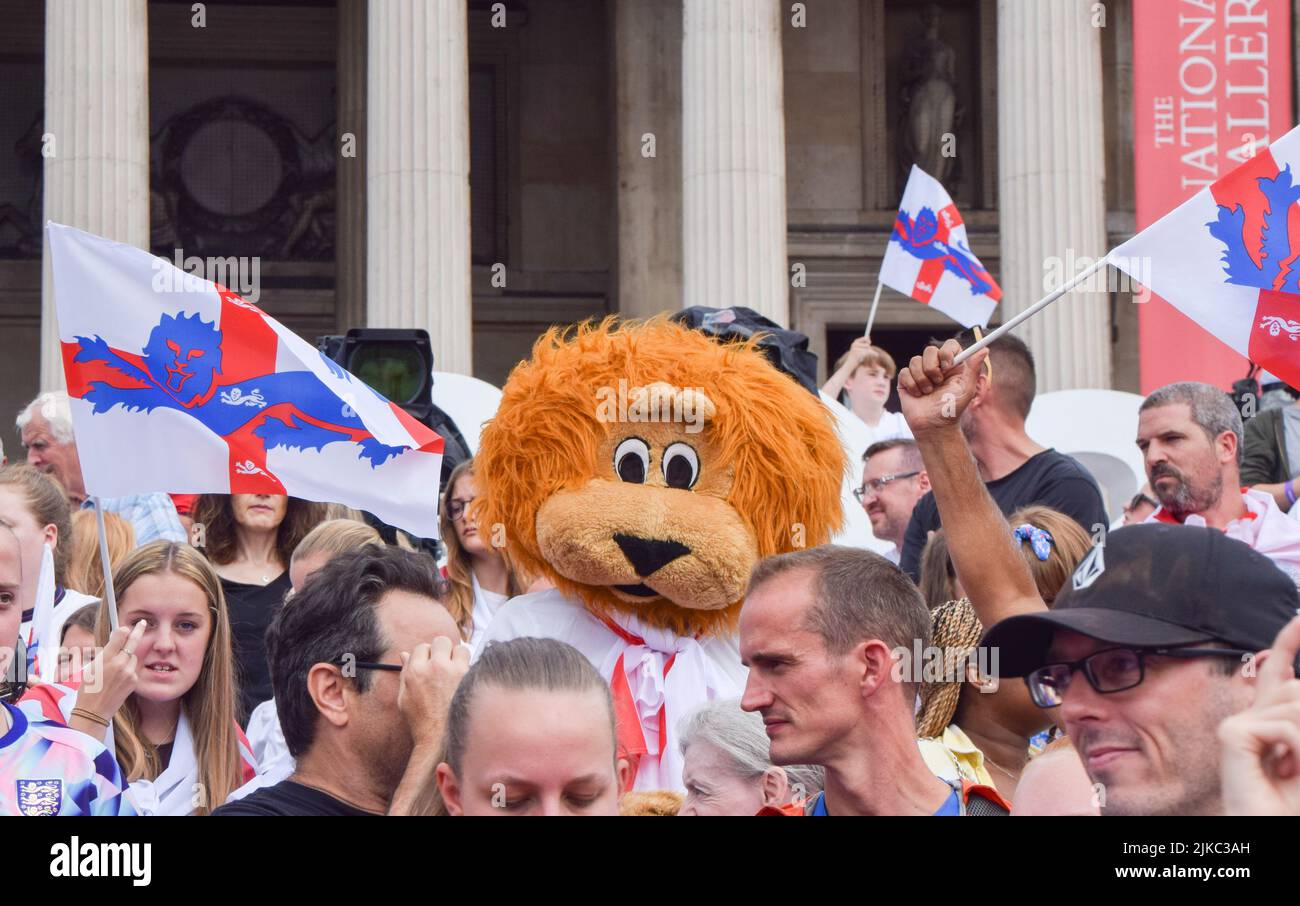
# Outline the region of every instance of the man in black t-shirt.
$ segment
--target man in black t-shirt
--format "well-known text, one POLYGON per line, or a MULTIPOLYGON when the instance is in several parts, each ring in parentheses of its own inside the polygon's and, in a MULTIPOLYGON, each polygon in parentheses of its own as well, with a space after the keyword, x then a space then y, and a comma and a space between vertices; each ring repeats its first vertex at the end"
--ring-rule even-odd
POLYGON ((428 556, 396 549, 367 548, 339 556, 312 575, 277 614, 267 634, 267 649, 278 717, 296 770, 288 779, 217 808, 213 815, 340 815, 427 814, 436 800, 436 775, 447 711, 454 690, 470 664, 454 619, 439 602, 436 566, 428 556))
MULTIPOLYGON (((987 369, 981 373, 977 393, 960 417, 960 427, 976 459, 988 491, 1004 515, 1027 505, 1044 505, 1065 513, 1081 525, 1091 536, 1110 524, 1097 484, 1086 468, 1073 458, 1037 444, 1024 431, 1035 393, 1036 377, 1033 355, 1022 341, 1008 333, 989 345, 992 380, 987 369)), ((919 579, 920 557, 930 532, 942 527, 932 492, 921 499, 914 509, 905 534, 900 567, 915 580, 919 579)))

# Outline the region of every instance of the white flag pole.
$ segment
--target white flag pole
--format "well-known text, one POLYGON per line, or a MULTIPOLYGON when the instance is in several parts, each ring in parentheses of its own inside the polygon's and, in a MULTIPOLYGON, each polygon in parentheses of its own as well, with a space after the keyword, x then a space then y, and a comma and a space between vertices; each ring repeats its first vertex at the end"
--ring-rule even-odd
POLYGON ((954 360, 954 365, 962 363, 977 351, 984 348, 1004 334, 1056 301, 1076 287, 1089 277, 1107 265, 1109 259, 1104 256, 1077 276, 1001 325, 996 329, 961 352, 954 360))
POLYGON ((105 597, 108 608, 111 629, 115 631, 118 627, 118 616, 112 577, 112 569, 106 535, 105 521, 100 499, 96 497, 92 497, 93 504, 96 514, 99 538, 100 550, 105 586, 105 597))
POLYGON ((878 275, 877 283, 873 300, 870 310, 868 319, 864 333, 864 337, 869 337, 870 335, 877 309, 880 299, 883 285, 880 280, 878 275))

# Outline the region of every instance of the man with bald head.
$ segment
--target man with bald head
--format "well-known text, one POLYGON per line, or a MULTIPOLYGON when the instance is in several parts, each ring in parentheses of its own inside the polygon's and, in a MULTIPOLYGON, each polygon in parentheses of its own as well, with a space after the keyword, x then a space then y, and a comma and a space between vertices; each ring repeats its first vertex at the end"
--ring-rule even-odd
POLYGON ((337 815, 426 813, 434 800, 443 729, 450 698, 469 665, 469 653, 451 616, 439 602, 442 587, 434 563, 425 555, 392 548, 368 549, 339 556, 311 576, 278 613, 267 634, 267 645, 278 716, 290 754, 297 761, 294 773, 286 780, 216 809, 216 815, 337 815))

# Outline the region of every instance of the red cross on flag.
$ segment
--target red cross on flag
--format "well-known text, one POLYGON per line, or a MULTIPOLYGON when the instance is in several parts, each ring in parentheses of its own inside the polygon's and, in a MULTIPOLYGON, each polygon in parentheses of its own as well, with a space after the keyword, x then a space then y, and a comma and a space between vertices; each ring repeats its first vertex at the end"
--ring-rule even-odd
POLYGON ((58 327, 76 438, 87 492, 110 498, 149 492, 277 494, 353 506, 424 538, 438 537, 437 501, 443 446, 441 437, 332 361, 256 306, 220 285, 181 270, 139 249, 51 222, 47 228, 52 256, 58 327))
POLYGON ((914 165, 904 192, 895 226, 881 266, 880 282, 905 295, 933 307, 964 326, 985 326, 1002 295, 1000 288, 969 247, 965 225, 955 205, 940 182, 914 165))

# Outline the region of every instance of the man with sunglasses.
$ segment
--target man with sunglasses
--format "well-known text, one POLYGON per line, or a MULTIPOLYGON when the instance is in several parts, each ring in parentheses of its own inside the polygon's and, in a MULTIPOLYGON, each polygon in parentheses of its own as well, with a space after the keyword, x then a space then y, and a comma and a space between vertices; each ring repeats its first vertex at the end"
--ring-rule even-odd
POLYGON ((1160 504, 1154 497, 1154 493, 1149 484, 1143 486, 1123 508, 1123 525, 1132 525, 1142 523, 1159 508, 1160 504))
POLYGON ((862 485, 853 492, 870 519, 874 537, 894 543, 894 549, 883 555, 897 566, 902 551, 905 533, 915 505, 931 489, 920 452, 915 442, 909 439, 894 439, 874 443, 865 451, 862 485))
POLYGON ((277 712, 289 752, 297 764, 288 779, 218 808, 213 815, 354 815, 427 813, 436 797, 436 769, 441 757, 442 734, 450 698, 469 665, 469 649, 461 644, 456 623, 438 600, 441 591, 434 564, 427 556, 394 548, 343 553, 311 576, 277 615, 268 632, 267 645, 277 712))

